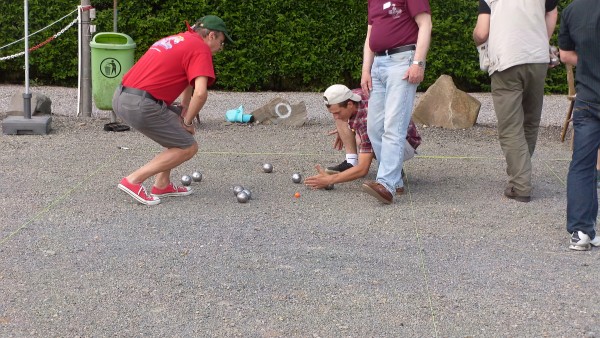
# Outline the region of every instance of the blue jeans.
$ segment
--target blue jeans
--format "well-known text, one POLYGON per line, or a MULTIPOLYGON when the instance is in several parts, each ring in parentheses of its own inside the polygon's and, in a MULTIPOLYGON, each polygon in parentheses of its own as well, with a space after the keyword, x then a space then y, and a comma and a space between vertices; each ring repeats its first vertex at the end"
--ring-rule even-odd
POLYGON ((374 152, 379 164, 376 180, 394 195, 396 187, 403 187, 401 172, 404 159, 404 148, 408 125, 412 114, 415 95, 418 84, 411 84, 404 77, 413 60, 414 51, 408 51, 387 56, 376 56, 372 65, 371 74, 373 87, 370 94, 367 121, 367 130, 374 152))
POLYGON ((596 169, 597 153, 600 146, 600 105, 576 99, 573 111, 573 125, 574 129, 573 152, 567 179, 567 231, 571 233, 577 231, 585 232, 591 239, 595 238, 595 225, 598 212, 598 206, 596 182, 596 169))

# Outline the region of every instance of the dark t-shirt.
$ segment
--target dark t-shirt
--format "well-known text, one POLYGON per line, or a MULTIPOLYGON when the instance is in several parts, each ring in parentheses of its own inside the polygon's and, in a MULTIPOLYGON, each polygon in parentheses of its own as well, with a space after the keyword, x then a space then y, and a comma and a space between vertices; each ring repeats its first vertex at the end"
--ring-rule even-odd
POLYGON ((577 98, 589 102, 600 104, 600 7, 597 0, 575 0, 562 11, 560 30, 558 37, 559 48, 566 51, 576 51, 578 58, 575 77, 577 98))
POLYGON ((369 44, 370 49, 375 52, 380 52, 389 49, 405 45, 416 44, 417 41, 419 28, 414 19, 415 16, 421 13, 431 13, 428 0, 368 0, 368 24, 372 26, 369 44))

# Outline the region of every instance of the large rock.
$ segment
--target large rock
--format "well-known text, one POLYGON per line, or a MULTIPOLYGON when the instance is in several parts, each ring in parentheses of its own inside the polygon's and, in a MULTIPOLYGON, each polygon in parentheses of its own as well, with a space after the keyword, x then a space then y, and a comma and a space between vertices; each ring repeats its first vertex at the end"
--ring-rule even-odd
MULTIPOLYGON (((32 95, 31 100, 31 115, 40 114, 51 114, 51 100, 46 96, 40 93, 31 92, 32 95)), ((17 116, 24 116, 24 102, 23 93, 16 93, 12 96, 11 101, 7 115, 17 116)))
POLYGON ((304 125, 307 119, 307 110, 304 102, 302 101, 292 106, 287 100, 276 97, 262 107, 257 109, 251 113, 254 117, 256 123, 281 125, 298 127, 304 125))
POLYGON ((480 109, 481 104, 478 100, 466 93, 456 88, 451 77, 447 75, 442 75, 438 79, 419 99, 413 114, 413 119, 415 123, 452 129, 459 129, 470 128, 476 123, 480 109))

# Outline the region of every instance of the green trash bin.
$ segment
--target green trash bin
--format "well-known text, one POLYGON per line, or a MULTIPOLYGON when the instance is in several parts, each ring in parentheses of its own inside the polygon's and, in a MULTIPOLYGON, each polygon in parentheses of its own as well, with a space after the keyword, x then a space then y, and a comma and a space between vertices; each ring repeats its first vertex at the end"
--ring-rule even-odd
POLYGON ((93 99, 97 108, 101 110, 112 110, 112 98, 115 90, 121 82, 124 74, 133 66, 134 60, 134 53, 136 45, 131 37, 125 34, 112 32, 102 32, 96 34, 90 43, 91 51, 92 83, 92 91, 93 99))

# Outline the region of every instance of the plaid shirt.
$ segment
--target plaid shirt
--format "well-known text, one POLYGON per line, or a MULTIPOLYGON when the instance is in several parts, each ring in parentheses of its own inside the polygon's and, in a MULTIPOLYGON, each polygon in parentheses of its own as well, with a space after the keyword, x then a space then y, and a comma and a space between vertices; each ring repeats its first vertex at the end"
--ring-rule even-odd
MULTIPOLYGON (((358 88, 351 91, 362 98, 358 105, 358 110, 354 115, 350 117, 348 122, 349 126, 359 137, 361 141, 358 151, 360 153, 369 153, 373 152, 371 143, 367 134, 367 123, 368 103, 368 99, 363 93, 362 89, 358 88)), ((421 138, 411 118, 409 125, 406 138, 411 146, 416 150, 421 143, 421 138)))

